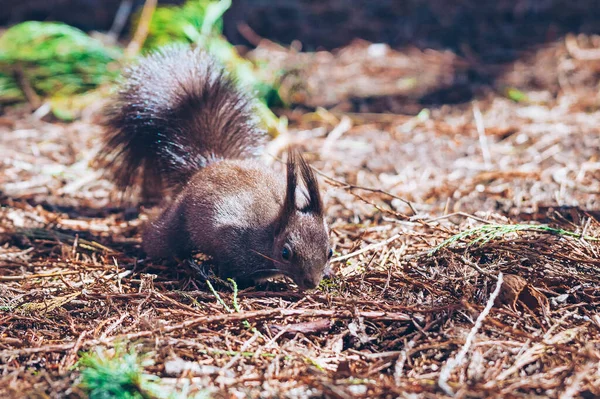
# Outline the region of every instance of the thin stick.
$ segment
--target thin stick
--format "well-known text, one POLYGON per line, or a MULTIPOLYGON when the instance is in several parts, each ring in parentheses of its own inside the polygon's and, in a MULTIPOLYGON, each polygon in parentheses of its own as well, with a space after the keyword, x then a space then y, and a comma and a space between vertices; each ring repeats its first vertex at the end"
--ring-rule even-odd
POLYGON ((343 116, 341 120, 329 134, 321 147, 321 154, 328 154, 336 141, 340 139, 344 133, 348 132, 352 127, 352 121, 348 116, 343 116))
POLYGON ((397 234, 384 241, 374 244, 369 245, 361 249, 351 253, 331 259, 331 262, 337 262, 348 259, 361 254, 365 252, 385 246, 401 237, 401 234, 397 234))
POLYGON ((258 338, 262 336, 259 331, 255 331, 254 335, 248 340, 245 342, 239 351, 239 353, 234 356, 219 372, 222 375, 234 365, 235 365, 242 356, 247 351, 251 344, 255 342, 258 338))
POLYGON ((45 278, 69 275, 81 273, 78 271, 61 271, 59 272, 45 273, 33 274, 29 275, 11 276, 0 276, 0 281, 17 281, 36 278, 45 278))
POLYGON ((126 50, 126 55, 129 57, 133 57, 137 55, 142 47, 148 35, 149 29, 150 24, 157 4, 157 0, 146 0, 144 5, 138 25, 136 31, 132 40, 129 44, 126 50))
POLYGON ((116 13, 114 18, 113 23, 108 33, 108 36, 113 38, 116 41, 120 35, 131 13, 133 5, 133 0, 122 0, 116 13))
POLYGON ((478 264, 472 261, 471 261, 464 256, 461 256, 461 258, 465 264, 466 264, 474 269, 483 275, 485 275, 495 280, 498 278, 495 275, 480 268, 478 264))
POLYGON ((14 69, 14 75, 19 86, 26 98, 29 103, 34 109, 38 109, 43 104, 40 98, 32 87, 29 81, 26 77, 20 65, 17 65, 14 69))
POLYGON ((491 157, 488 143, 482 114, 476 102, 473 102, 473 113, 475 121, 482 153, 484 160, 486 169, 490 170, 492 165, 491 161, 491 157))
POLYGON ((491 222, 488 220, 486 220, 478 217, 474 215, 459 211, 460 212, 455 212, 450 214, 446 214, 442 216, 432 218, 424 220, 423 222, 426 223, 430 223, 436 221, 440 221, 446 219, 448 219, 455 216, 461 216, 466 218, 470 218, 485 224, 489 224, 491 222))
POLYGON ((317 169, 311 166, 312 169, 318 174, 328 180, 337 184, 342 188, 346 189, 351 190, 357 189, 385 195, 398 200, 406 204, 410 208, 414 215, 418 214, 416 210, 410 201, 380 189, 365 187, 351 184, 339 180, 329 176, 317 169))
POLYGON ((560 396, 559 399, 572 399, 579 396, 581 392, 581 382, 587 377, 589 378, 590 373, 593 368, 593 362, 588 362, 573 376, 570 384, 566 388, 560 396))
POLYGON ((477 333, 481 327, 485 318, 486 318, 494 304, 496 298, 499 295, 503 280, 503 274, 500 272, 498 276, 498 280, 495 289, 491 295, 485 307, 478 317, 473 327, 469 333, 463 346, 456 357, 449 359, 440 372, 438 381, 438 385, 448 396, 454 396, 454 392, 448 384, 448 380, 452 372, 455 368, 463 363, 477 333))

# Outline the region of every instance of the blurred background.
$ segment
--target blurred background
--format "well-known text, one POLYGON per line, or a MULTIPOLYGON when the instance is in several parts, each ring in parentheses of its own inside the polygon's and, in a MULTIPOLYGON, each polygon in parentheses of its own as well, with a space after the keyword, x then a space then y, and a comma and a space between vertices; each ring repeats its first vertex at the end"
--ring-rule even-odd
MULTIPOLYGON (((252 44, 239 29, 241 25, 247 25, 260 36, 284 44, 299 40, 306 50, 331 49, 345 45, 357 38, 375 42, 383 42, 395 47, 414 45, 422 47, 461 49, 465 44, 477 53, 482 52, 498 61, 510 59, 510 51, 553 40, 567 33, 597 33, 600 14, 600 4, 592 0, 523 0, 487 2, 468 0, 408 0, 404 1, 382 0, 373 1, 365 0, 235 0, 224 16, 225 35, 233 44, 252 44)), ((108 31, 113 24, 119 6, 129 7, 135 12, 145 1, 138 0, 2 0, 0 14, 0 24, 9 25, 28 20, 46 20, 61 21, 87 31, 93 30, 108 31)), ((183 0, 162 1, 158 4, 184 4, 183 0)))
MULTIPOLYGON (((600 3, 592 0, 525 0, 486 2, 470 0, 450 1, 437 0, 379 1, 359 0, 245 0, 223 1, 208 25, 203 27, 205 10, 220 2, 203 0, 189 1, 158 1, 156 14, 141 47, 146 50, 173 41, 197 42, 202 35, 217 34, 230 43, 242 54, 268 41, 279 44, 295 51, 333 50, 349 46, 360 48, 359 40, 380 44, 359 57, 375 58, 390 48, 406 53, 412 49, 431 50, 428 58, 413 56, 410 65, 390 62, 377 71, 380 76, 392 74, 383 86, 349 73, 343 78, 353 81, 350 89, 341 82, 337 85, 304 85, 303 79, 288 79, 284 90, 277 90, 285 103, 296 103, 311 107, 339 105, 343 101, 370 99, 378 104, 362 104, 364 109, 385 109, 395 112, 415 113, 421 108, 414 103, 428 106, 469 101, 483 86, 511 92, 513 97, 524 97, 517 90, 545 88, 554 96, 559 90, 556 75, 552 70, 537 70, 535 74, 509 75, 518 60, 534 64, 531 51, 549 44, 556 44, 569 35, 584 35, 579 42, 572 40, 576 48, 594 46, 600 26, 600 3), (400 96, 391 101, 389 96, 400 96)), ((139 22, 144 0, 0 0, 0 23, 5 29, 25 21, 59 21, 97 37, 94 32, 101 32, 124 45, 132 38, 139 22)), ((262 83, 271 84, 281 77, 297 70, 306 60, 295 59, 286 61, 277 56, 270 68, 277 76, 258 76, 262 83)), ((8 50, 0 45, 0 66, 6 69, 23 59, 32 60, 30 55, 7 54, 8 50)), ((7 103, 22 95, 6 90, 0 92, 0 102, 7 103)), ((255 64, 266 60, 273 61, 272 55, 256 52, 253 60, 255 64)), ((547 59, 543 67, 557 68, 556 62, 547 59)), ((232 54, 220 48, 222 57, 231 60, 232 54)), ((263 86, 261 94, 270 96, 269 105, 273 105, 273 93, 267 94, 263 86)), ((42 27, 36 26, 34 35, 44 34, 42 27)), ((28 41, 22 36, 30 33, 20 32, 22 46, 28 41)), ((311 66, 323 66, 317 61, 311 60, 311 66)), ((33 90, 38 93, 37 82, 33 82, 33 90)), ((112 54, 109 58, 119 60, 119 55, 112 54)))

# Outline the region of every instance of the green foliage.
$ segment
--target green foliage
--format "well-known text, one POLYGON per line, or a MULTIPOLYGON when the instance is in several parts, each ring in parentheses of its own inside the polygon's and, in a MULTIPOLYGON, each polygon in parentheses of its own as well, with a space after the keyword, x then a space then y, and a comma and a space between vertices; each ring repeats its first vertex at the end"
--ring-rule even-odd
POLYGON ((224 301, 219 294, 214 288, 212 284, 209 280, 206 280, 206 283, 209 288, 211 292, 215 297, 218 303, 221 304, 228 313, 233 313, 233 309, 230 308, 224 301))
MULTIPOLYGON (((91 101, 95 101, 94 96, 80 96, 105 84, 114 82, 120 72, 119 63, 123 58, 123 53, 118 47, 109 47, 79 30, 61 23, 36 22, 30 21, 13 26, 0 37, 0 103, 12 103, 26 100, 20 86, 25 83, 39 96, 50 99, 53 113, 58 119, 69 120, 76 118, 78 111, 91 101), (16 74, 22 75, 23 82, 18 82, 15 78, 16 74)), ((218 59, 235 77, 243 87, 254 92, 261 101, 257 104, 257 112, 268 129, 275 132, 281 128, 281 123, 268 107, 282 104, 276 85, 260 74, 260 68, 240 56, 235 48, 222 35, 223 24, 222 16, 231 5, 231 0, 188 0, 183 6, 162 6, 157 8, 150 23, 148 36, 144 44, 145 52, 173 42, 194 44, 205 49, 218 59)))
POLYGON ((36 22, 30 21, 13 26, 0 37, 0 76, 0 102, 8 102, 22 100, 23 96, 13 75, 18 72, 38 95, 49 97, 69 96, 86 92, 106 83, 112 82, 118 74, 118 67, 113 63, 122 56, 118 49, 107 47, 97 40, 90 37, 80 30, 61 23, 36 22))
POLYGON ((528 102, 529 100, 527 95, 523 92, 515 88, 510 87, 505 89, 505 93, 506 97, 507 97, 513 101, 518 103, 523 102, 528 102))
POLYGON ((90 399, 182 399, 186 398, 201 399, 208 399, 209 395, 203 390, 192 389, 188 380, 181 380, 176 389, 161 383, 161 378, 145 373, 144 368, 154 364, 153 360, 146 356, 139 356, 133 349, 126 351, 120 346, 111 351, 98 347, 95 351, 85 354, 78 363, 81 373, 80 385, 88 394, 90 399))
POLYGON ((518 224, 510 225, 486 224, 467 230, 461 232, 447 239, 430 251, 428 255, 432 255, 443 248, 451 246, 459 241, 471 238, 467 245, 472 246, 476 244, 482 246, 492 240, 497 239, 505 235, 522 231, 528 231, 553 234, 581 238, 591 241, 600 241, 600 239, 595 237, 585 236, 562 229, 553 228, 545 225, 536 225, 518 224))
MULTIPOLYGON (((238 302, 238 287, 236 281, 228 277, 228 282, 232 285, 233 293, 233 309, 227 305, 215 289, 209 280, 206 280, 206 283, 210 290, 217 300, 225 309, 229 313, 233 313, 235 312, 240 313, 241 309, 238 302)), ((262 335, 254 328, 250 324, 247 320, 243 320, 242 323, 245 328, 250 329, 254 332, 262 335)))
POLYGON ((231 4, 231 0, 224 1, 204 0, 189 0, 184 5, 180 6, 169 5, 158 7, 154 13, 149 28, 148 36, 144 44, 144 48, 148 50, 155 49, 167 44, 175 42, 186 43, 193 43, 199 40, 200 36, 221 35, 223 26, 222 16, 231 4))
POLYGON ((89 395, 89 399, 142 399, 151 397, 147 390, 157 383, 158 378, 144 373, 144 366, 151 366, 153 361, 140 359, 134 351, 125 352, 122 348, 116 348, 113 353, 98 347, 94 352, 86 353, 78 363, 81 370, 81 386, 89 395))
POLYGON ((16 80, 7 73, 3 71, 0 71, 0 103, 9 103, 20 102, 26 99, 25 98, 22 92, 17 85, 16 80))

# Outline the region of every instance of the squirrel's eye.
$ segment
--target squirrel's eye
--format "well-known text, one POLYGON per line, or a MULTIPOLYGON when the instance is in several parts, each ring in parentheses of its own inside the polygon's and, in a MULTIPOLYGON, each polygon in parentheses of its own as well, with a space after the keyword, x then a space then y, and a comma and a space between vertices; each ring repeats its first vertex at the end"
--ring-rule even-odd
POLYGON ((292 252, 290 247, 287 244, 283 246, 282 253, 282 257, 283 259, 288 261, 290 260, 292 256, 292 252))
POLYGON ((333 255, 333 250, 330 248, 328 252, 328 259, 330 259, 333 255))

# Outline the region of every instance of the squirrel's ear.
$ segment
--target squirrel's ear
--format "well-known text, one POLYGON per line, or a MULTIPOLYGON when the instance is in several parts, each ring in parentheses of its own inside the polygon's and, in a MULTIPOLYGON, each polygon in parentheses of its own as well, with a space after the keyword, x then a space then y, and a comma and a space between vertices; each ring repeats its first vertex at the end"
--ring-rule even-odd
POLYGON ((300 154, 298 157, 298 162, 301 174, 309 196, 309 201, 307 205, 301 209, 302 212, 312 213, 319 216, 323 216, 323 204, 316 177, 312 169, 300 154))
POLYGON ((281 214, 279 220, 280 226, 285 226, 290 217, 296 212, 296 199, 297 177, 297 156, 295 152, 291 150, 288 150, 287 162, 286 164, 287 174, 286 193, 281 214))

